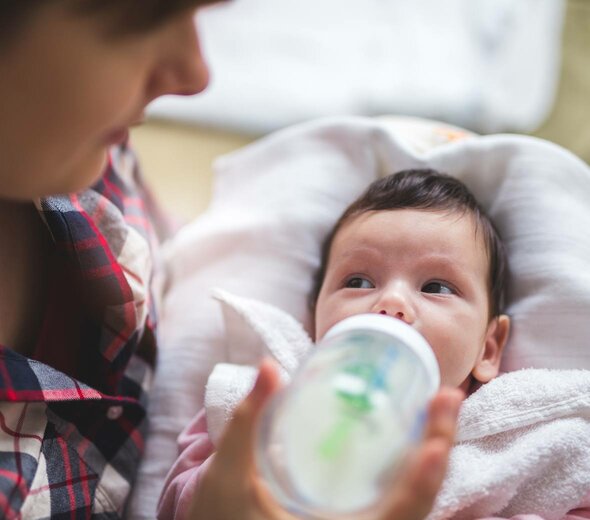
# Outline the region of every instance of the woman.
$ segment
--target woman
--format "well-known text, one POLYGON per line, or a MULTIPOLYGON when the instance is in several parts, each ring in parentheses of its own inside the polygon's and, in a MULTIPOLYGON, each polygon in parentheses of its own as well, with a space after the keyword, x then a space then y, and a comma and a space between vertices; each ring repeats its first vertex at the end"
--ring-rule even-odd
MULTIPOLYGON (((208 72, 199 47, 193 16, 196 9, 212 2, 191 0, 5 0, 0 5, 0 355, 0 510, 5 518, 40 518, 73 516, 118 518, 122 513, 144 443, 146 394, 155 358, 155 305, 150 289, 153 256, 157 251, 153 210, 149 206, 132 154, 126 145, 129 126, 140 123, 146 104, 164 94, 196 94, 207 86, 208 72)), ((279 384, 272 364, 263 363, 256 386, 233 419, 193 507, 194 518, 271 519, 290 518, 269 497, 256 476, 252 455, 242 450, 244 439, 250 444, 259 410, 279 384)), ((433 403, 425 440, 378 518, 424 518, 443 479, 460 399, 457 394, 443 389, 433 403)))

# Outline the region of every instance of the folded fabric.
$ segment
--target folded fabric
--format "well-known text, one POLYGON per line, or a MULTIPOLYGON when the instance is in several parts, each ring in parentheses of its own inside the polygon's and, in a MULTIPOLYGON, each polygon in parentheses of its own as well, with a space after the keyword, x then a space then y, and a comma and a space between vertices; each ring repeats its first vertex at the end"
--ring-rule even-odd
POLYGON ((282 382, 287 383, 303 357, 311 347, 313 342, 301 324, 290 315, 271 305, 253 299, 239 297, 217 288, 212 294, 222 305, 227 334, 226 353, 227 359, 234 363, 221 363, 216 365, 207 382, 205 397, 205 405, 209 435, 212 442, 216 444, 236 405, 245 397, 252 387, 257 373, 256 367, 263 357, 272 357, 278 364, 282 382))
POLYGON ((590 370, 524 369, 500 376, 482 387, 465 401, 460 412, 457 443, 452 452, 447 477, 428 520, 468 520, 490 516, 506 518, 519 514, 535 514, 546 520, 561 520, 570 510, 590 506, 590 370))

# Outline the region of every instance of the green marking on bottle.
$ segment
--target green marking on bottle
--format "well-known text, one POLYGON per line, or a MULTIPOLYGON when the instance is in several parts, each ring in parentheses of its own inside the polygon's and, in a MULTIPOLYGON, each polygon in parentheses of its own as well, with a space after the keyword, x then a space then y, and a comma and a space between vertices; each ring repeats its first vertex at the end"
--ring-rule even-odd
POLYGON ((324 459, 333 460, 339 456, 342 452, 353 428, 356 424, 356 419, 350 416, 343 415, 327 436, 319 445, 319 453, 324 459))
POLYGON ((367 363, 357 363, 347 367, 343 372, 355 377, 364 383, 362 391, 351 391, 345 388, 337 388, 336 393, 343 408, 339 419, 319 445, 319 454, 326 459, 333 460, 341 455, 353 430, 361 421, 363 417, 374 409, 371 399, 371 393, 376 389, 382 389, 384 384, 383 377, 379 368, 367 363))

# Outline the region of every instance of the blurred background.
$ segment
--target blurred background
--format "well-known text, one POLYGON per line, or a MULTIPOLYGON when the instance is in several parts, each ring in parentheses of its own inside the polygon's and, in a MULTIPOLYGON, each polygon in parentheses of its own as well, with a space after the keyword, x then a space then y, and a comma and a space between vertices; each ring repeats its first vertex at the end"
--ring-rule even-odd
POLYGON ((197 20, 204 50, 211 67, 211 83, 206 92, 190 98, 165 97, 149 106, 147 123, 132 130, 132 141, 141 159, 145 175, 165 208, 183 219, 193 218, 206 208, 211 192, 213 159, 280 128, 317 117, 340 115, 409 115, 440 120, 481 133, 522 133, 552 140, 590 163, 590 0, 309 0, 238 0, 202 9, 197 20))

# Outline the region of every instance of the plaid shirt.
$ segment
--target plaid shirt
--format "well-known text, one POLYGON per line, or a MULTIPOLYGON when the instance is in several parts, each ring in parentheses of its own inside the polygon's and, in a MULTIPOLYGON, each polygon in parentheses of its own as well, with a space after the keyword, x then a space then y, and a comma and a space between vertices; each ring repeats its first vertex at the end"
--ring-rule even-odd
POLYGON ((67 518, 120 518, 144 447, 146 422, 146 391, 149 387, 155 358, 154 307, 149 288, 152 280, 152 250, 156 243, 147 215, 145 195, 142 191, 134 157, 128 149, 121 148, 112 151, 109 164, 103 177, 93 188, 76 195, 47 198, 40 202, 40 211, 55 242, 51 259, 48 303, 36 349, 30 359, 0 345, 0 517, 8 519, 67 518))

